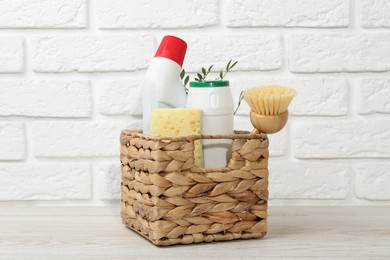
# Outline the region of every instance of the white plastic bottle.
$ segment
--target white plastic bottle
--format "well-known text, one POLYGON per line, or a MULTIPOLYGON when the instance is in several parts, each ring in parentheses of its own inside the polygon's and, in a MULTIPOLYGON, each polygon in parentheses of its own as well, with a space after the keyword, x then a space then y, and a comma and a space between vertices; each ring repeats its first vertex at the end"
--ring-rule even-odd
MULTIPOLYGON (((217 135, 222 134, 234 134, 234 129, 233 116, 234 108, 233 99, 229 85, 229 81, 220 81, 190 82, 190 87, 187 99, 186 107, 191 108, 197 108, 202 109, 202 133, 205 134, 217 135)), ((204 140, 203 141, 204 160, 205 168, 217 168, 226 167, 230 154, 231 140, 215 139, 204 140)))
POLYGON ((181 39, 174 36, 165 36, 162 40, 153 60, 148 68, 143 85, 143 130, 144 134, 150 134, 150 120, 153 109, 158 108, 184 108, 186 103, 186 95, 184 86, 180 78, 180 73, 187 47, 187 44, 181 39))

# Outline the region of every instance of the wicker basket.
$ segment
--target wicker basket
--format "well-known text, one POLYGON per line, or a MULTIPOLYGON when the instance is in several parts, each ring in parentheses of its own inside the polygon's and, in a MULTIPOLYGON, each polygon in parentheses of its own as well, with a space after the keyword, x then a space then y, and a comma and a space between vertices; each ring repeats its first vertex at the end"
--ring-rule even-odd
POLYGON ((121 133, 122 191, 122 209, 121 214, 123 223, 155 244, 161 246, 166 246, 176 244, 187 244, 225 240, 254 238, 263 237, 267 231, 266 220, 267 216, 268 182, 268 137, 264 134, 253 134, 242 131, 237 131, 232 135, 197 135, 170 138, 162 137, 152 137, 144 135, 139 131, 126 131, 121 133), (201 139, 233 139, 231 157, 226 168, 199 168, 194 165, 194 140, 201 139))

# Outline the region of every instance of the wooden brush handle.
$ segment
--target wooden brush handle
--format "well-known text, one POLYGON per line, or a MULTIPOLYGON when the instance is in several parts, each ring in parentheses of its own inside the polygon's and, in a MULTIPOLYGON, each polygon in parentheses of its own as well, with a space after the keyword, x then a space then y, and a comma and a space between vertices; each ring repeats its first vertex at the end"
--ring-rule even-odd
POLYGON ((252 134, 260 134, 260 131, 255 128, 252 130, 252 134))

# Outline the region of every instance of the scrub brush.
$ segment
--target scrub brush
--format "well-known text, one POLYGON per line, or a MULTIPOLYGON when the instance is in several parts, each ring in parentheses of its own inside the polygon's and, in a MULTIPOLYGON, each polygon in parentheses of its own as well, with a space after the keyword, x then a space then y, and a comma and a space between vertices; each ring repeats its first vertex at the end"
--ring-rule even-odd
POLYGON ((243 95, 245 100, 249 105, 251 109, 250 114, 251 123, 255 128, 253 132, 256 133, 262 132, 263 133, 275 133, 281 130, 287 122, 288 116, 288 106, 290 105, 291 101, 295 95, 295 90, 287 87, 274 85, 265 86, 255 87, 244 91, 243 95))

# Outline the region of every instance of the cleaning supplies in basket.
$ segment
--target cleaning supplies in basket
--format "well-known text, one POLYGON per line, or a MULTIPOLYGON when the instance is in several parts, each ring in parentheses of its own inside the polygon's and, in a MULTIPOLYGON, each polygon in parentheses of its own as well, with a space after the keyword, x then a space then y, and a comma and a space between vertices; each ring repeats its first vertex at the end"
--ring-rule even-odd
MULTIPOLYGON (((202 121, 202 133, 210 135, 234 134, 233 117, 233 99, 229 85, 229 81, 223 80, 224 76, 238 63, 230 60, 226 67, 225 71, 221 70, 218 79, 211 81, 205 81, 206 77, 213 67, 212 65, 208 69, 202 68, 203 75, 198 72, 196 82, 191 82, 189 91, 184 85, 189 81, 189 76, 185 77, 184 84, 179 80, 185 76, 185 71, 181 69, 187 46, 183 40, 173 36, 165 36, 160 45, 154 59, 147 72, 145 82, 143 88, 143 130, 144 134, 156 136, 168 136, 195 134, 192 132, 184 133, 178 125, 174 125, 178 120, 165 115, 177 115, 185 112, 181 110, 171 111, 158 111, 159 108, 192 108, 199 109, 203 112, 202 121), (170 129, 162 128, 158 132, 151 130, 151 115, 156 112, 154 120, 155 127, 162 125, 162 122, 156 124, 157 120, 167 120, 164 124, 171 123, 171 128, 176 132, 168 133, 170 129), (186 102, 186 93, 188 90, 188 102, 186 102)), ((225 168, 230 156, 230 152, 231 140, 203 140, 203 150, 204 166, 202 161, 199 157, 195 165, 202 167, 211 168, 225 168)), ((195 147, 195 153, 200 152, 199 147, 199 143, 195 147)))
POLYGON ((150 120, 153 109, 158 108, 184 108, 186 101, 186 93, 180 78, 180 73, 187 47, 187 44, 181 39, 174 36, 165 36, 162 40, 153 60, 150 65, 147 71, 143 86, 143 130, 144 134, 150 134, 150 120))

